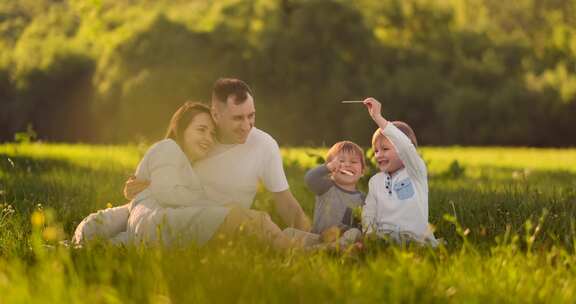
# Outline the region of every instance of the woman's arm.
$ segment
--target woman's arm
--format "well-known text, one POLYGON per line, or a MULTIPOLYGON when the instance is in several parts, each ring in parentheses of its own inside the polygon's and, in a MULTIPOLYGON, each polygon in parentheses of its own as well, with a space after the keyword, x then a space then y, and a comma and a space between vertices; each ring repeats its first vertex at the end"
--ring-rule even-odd
POLYGON ((175 142, 171 140, 164 140, 157 145, 151 153, 147 164, 150 172, 150 185, 148 189, 160 205, 169 206, 188 206, 192 205, 201 199, 205 199, 205 194, 185 154, 175 142))

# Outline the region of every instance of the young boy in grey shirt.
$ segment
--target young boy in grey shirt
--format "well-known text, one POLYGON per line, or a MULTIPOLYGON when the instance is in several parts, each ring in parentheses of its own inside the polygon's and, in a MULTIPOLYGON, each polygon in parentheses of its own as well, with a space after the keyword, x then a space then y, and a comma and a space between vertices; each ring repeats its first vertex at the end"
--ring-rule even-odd
POLYGON ((305 181, 310 190, 316 194, 316 198, 313 221, 312 233, 321 234, 324 242, 337 239, 342 233, 351 228, 359 227, 361 223, 355 222, 353 214, 355 208, 364 206, 365 193, 360 192, 356 187, 358 180, 362 177, 365 167, 365 160, 362 148, 350 141, 342 141, 332 145, 327 154, 326 164, 318 166, 308 171, 305 176, 305 181))

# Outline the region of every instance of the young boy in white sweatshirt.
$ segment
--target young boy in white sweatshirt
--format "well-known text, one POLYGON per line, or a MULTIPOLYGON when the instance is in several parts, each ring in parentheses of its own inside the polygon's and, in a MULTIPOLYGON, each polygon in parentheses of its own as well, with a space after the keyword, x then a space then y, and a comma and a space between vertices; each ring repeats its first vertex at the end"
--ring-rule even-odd
POLYGON ((437 246, 437 241, 428 226, 428 186, 426 165, 416 150, 417 143, 415 134, 409 125, 400 121, 389 122, 381 114, 381 104, 375 98, 366 98, 364 102, 370 115, 379 128, 373 135, 372 144, 378 166, 381 172, 373 176, 369 182, 369 189, 365 205, 362 211, 362 223, 364 231, 368 234, 375 234, 380 237, 387 237, 397 241, 412 241, 420 243, 428 243, 433 246, 437 246))

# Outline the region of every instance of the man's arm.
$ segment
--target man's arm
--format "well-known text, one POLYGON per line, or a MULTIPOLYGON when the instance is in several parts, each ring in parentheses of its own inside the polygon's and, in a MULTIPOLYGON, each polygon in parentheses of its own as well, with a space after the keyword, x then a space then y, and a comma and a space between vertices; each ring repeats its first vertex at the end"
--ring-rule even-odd
POLYGON ((289 227, 293 227, 305 231, 310 231, 311 227, 310 221, 306 215, 298 202, 292 194, 289 189, 284 191, 278 192, 271 192, 274 200, 276 209, 278 213, 283 220, 289 227))

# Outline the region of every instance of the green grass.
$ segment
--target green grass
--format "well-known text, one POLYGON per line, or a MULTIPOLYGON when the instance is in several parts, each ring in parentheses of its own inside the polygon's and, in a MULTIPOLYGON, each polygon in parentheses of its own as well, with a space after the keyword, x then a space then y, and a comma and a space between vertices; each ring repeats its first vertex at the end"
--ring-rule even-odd
MULTIPOLYGON (((326 303, 438 302, 570 302, 576 296, 575 219, 576 213, 576 149, 424 147, 421 152, 428 164, 430 173, 430 221, 436 228, 436 235, 446 240, 448 244, 436 250, 424 248, 404 248, 370 241, 362 254, 326 253, 278 252, 249 240, 225 240, 221 246, 173 249, 149 248, 115 248, 102 243, 79 251, 57 246, 55 240, 68 238, 82 217, 109 204, 118 205, 125 203, 121 191, 126 176, 132 173, 146 146, 103 146, 44 144, 0 144, 0 303, 157 303, 206 302, 277 303, 311 302, 326 303), (34 213, 36 223, 42 218, 44 224, 33 226, 31 218, 34 213)), ((326 149, 293 148, 282 150, 291 189, 310 216, 315 198, 303 185, 303 172, 318 161, 311 154, 323 154, 326 149)), ((254 207, 274 213, 269 194, 259 191, 254 207)))

